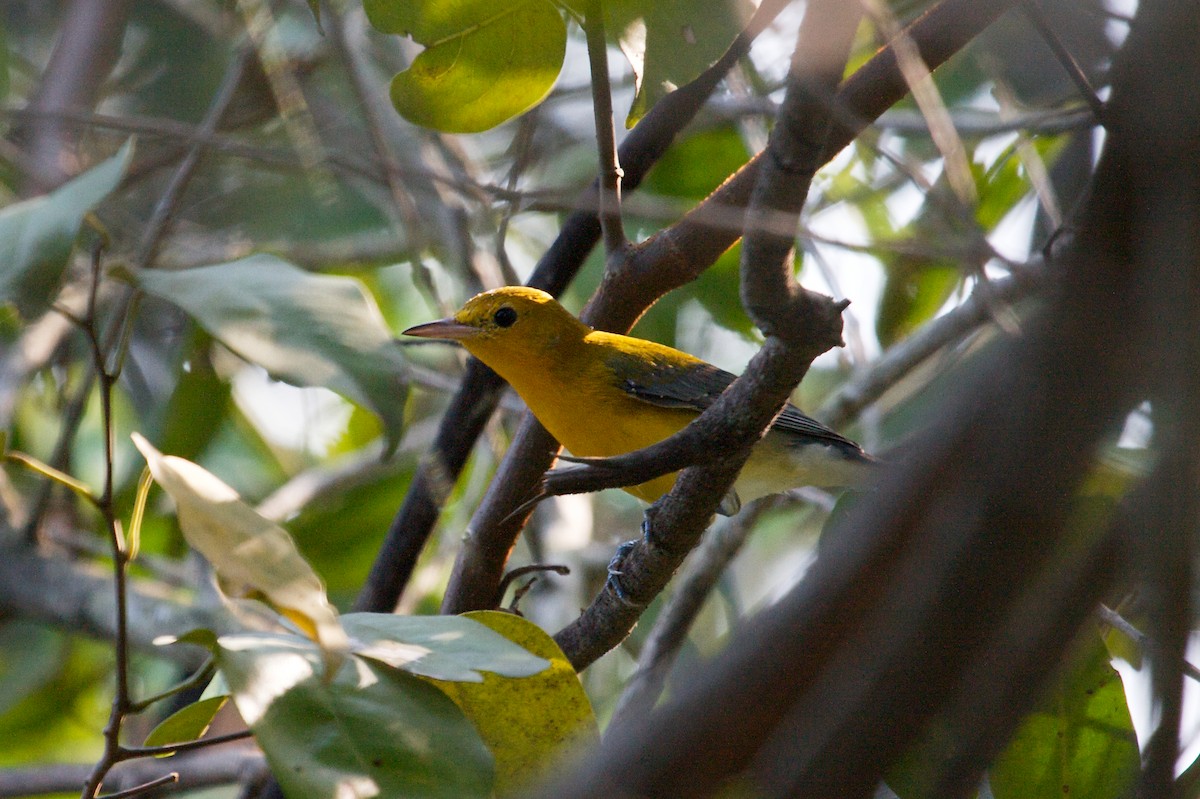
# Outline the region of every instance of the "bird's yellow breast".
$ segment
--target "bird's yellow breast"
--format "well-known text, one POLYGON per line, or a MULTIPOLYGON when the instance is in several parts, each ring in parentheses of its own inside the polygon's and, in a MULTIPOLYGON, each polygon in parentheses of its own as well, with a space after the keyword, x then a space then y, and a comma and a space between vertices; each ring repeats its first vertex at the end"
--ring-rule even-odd
MULTIPOLYGON (((619 388, 619 380, 604 363, 604 358, 582 356, 558 359, 535 370, 519 370, 509 381, 544 427, 572 454, 581 457, 606 457, 622 454, 652 445, 679 431, 698 415, 692 410, 657 407, 629 395, 619 388)), ((676 475, 670 474, 625 490, 646 501, 651 502, 672 488, 676 475)))

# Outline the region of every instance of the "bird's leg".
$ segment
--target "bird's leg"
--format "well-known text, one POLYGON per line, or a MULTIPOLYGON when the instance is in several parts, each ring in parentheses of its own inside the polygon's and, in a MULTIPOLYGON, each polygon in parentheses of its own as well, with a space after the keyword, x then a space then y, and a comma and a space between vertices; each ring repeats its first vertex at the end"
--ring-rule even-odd
POLYGON ((623 568, 624 563, 630 554, 640 543, 650 550, 660 548, 653 531, 651 516, 656 505, 651 505, 644 514, 641 526, 642 537, 640 541, 636 539, 624 542, 618 546, 607 568, 608 576, 607 585, 624 604, 636 607, 643 606, 630 598, 620 580, 624 573, 623 568))
MULTIPOLYGON (((612 590, 613 594, 625 604, 632 606, 638 606, 639 604, 630 599, 621 583, 620 579, 623 574, 622 568, 626 559, 631 551, 636 547, 639 542, 637 539, 624 542, 618 546, 607 568, 608 577, 605 586, 612 590)), ((643 535, 648 535, 648 528, 643 522, 643 535)))

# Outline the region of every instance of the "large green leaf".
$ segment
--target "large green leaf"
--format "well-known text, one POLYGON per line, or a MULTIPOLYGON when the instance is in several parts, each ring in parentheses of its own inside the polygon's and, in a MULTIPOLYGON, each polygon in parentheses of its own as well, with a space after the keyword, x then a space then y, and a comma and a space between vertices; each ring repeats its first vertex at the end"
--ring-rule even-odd
POLYGON ((353 278, 308 273, 272 255, 256 255, 232 262, 174 272, 144 271, 130 276, 138 286, 181 307, 208 332, 246 360, 262 366, 276 378, 298 386, 325 386, 374 411, 383 420, 391 453, 402 433, 406 385, 406 363, 385 325, 376 303, 353 278))
POLYGON ((484 681, 483 671, 514 678, 526 677, 541 673, 551 666, 550 660, 537 656, 481 623, 468 618, 453 616, 401 616, 392 614, 354 613, 342 617, 342 623, 352 640, 353 651, 359 655, 384 662, 413 674, 446 681, 480 683, 484 681))
POLYGON ((422 680, 378 662, 351 656, 332 682, 322 681, 320 653, 308 639, 280 634, 238 634, 218 639, 217 661, 232 691, 236 706, 251 728, 285 794, 296 799, 349 799, 357 797, 455 798, 490 796, 493 777, 492 757, 463 713, 440 690, 422 680))
POLYGON ((1076 799, 1106 799, 1124 796, 1140 768, 1139 753, 1122 681, 1110 664, 1105 646, 1098 640, 1089 649, 1084 660, 1057 681, 1041 710, 1030 715, 1021 726, 1008 748, 997 760, 990 773, 990 783, 996 799, 1060 799, 1066 795, 1076 799))
POLYGON ((56 295, 85 214, 111 193, 122 180, 132 155, 132 139, 113 157, 71 180, 49 194, 14 204, 0 211, 0 303, 12 302, 24 318, 34 317, 47 310, 56 295))
POLYGON ((548 0, 520 0, 499 4, 486 0, 461 0, 451 3, 434 0, 365 0, 364 6, 372 25, 383 32, 408 36, 426 47, 409 68, 393 77, 390 96, 399 113, 413 123, 448 132, 467 133, 485 131, 536 105, 550 92, 563 63, 567 30, 560 11, 548 0))

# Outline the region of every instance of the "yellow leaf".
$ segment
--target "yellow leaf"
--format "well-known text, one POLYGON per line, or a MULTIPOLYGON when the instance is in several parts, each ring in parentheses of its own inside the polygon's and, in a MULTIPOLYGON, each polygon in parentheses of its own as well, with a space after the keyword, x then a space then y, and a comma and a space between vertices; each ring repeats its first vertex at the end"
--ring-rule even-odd
POLYGON ((174 500, 181 529, 189 544, 201 553, 225 582, 259 593, 296 624, 321 647, 330 677, 349 646, 348 639, 320 579, 300 554, 289 534, 282 528, 263 517, 242 501, 236 491, 200 466, 184 459, 162 454, 143 437, 134 432, 133 441, 146 460, 153 477, 174 500))
POLYGON ((558 646, 546 632, 522 617, 498 611, 475 611, 463 615, 488 627, 531 652, 551 662, 551 668, 529 677, 511 678, 484 671, 482 684, 431 680, 449 696, 472 722, 495 758, 497 796, 509 796, 545 777, 570 751, 597 742, 598 729, 594 713, 577 675, 558 646))

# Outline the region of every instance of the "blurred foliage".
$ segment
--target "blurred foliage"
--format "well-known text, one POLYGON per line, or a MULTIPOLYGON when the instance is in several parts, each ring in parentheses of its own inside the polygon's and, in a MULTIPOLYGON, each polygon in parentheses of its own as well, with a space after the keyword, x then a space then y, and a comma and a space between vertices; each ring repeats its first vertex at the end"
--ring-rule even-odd
MULTIPOLYGON (((91 286, 88 244, 108 236, 97 308, 106 346, 124 356, 114 402, 117 445, 115 511, 128 521, 141 466, 128 435, 140 431, 161 450, 202 465, 289 533, 340 609, 349 606, 435 432, 464 360, 449 346, 393 343, 398 330, 448 313, 474 292, 529 273, 594 172, 595 144, 578 3, 528 2, 517 33, 536 74, 520 74, 495 51, 513 31, 439 28, 422 15, 437 3, 190 3, 165 0, 131 3, 118 61, 96 84, 96 115, 78 111, 60 122, 33 113, 69 3, 19 0, 0 5, 0 118, 8 146, 0 150, 1 296, 23 311, 0 319, 0 421, 12 447, 99 487, 104 469, 100 406, 84 336, 56 308, 79 317, 91 286), (253 20, 261 57, 250 59, 151 258, 137 260, 151 219, 253 20), (70 191, 42 192, 25 154, 45 136, 61 136, 74 179, 70 191), (448 42, 479 50, 474 74, 440 74, 436 68, 448 42), (121 274, 150 292, 135 300, 121 274), (471 100, 485 94, 498 102, 482 109, 471 100)), ((1032 175, 1070 211, 1091 168, 1092 127, 1078 123, 1081 100, 1055 58, 1022 16, 1013 13, 934 75, 959 134, 978 197, 971 204, 951 195, 941 156, 911 101, 903 101, 818 174, 811 193, 798 272, 811 288, 851 298, 846 349, 820 359, 798 395, 809 410, 955 307, 969 292, 1040 250, 1054 228, 1038 200, 1032 175)), ((0 754, 3 765, 94 759, 111 696, 111 647, 21 618, 5 617, 0 625, 0 754)), ((762 39, 626 202, 629 235, 643 240, 679 219, 763 146, 797 20, 786 15, 762 39)), ((747 4, 720 0, 606 2, 616 109, 631 124, 720 55, 744 20, 747 4)), ((667 688, 680 683, 701 658, 720 649, 744 618, 794 585, 814 556, 824 524, 856 499, 816 495, 769 510, 697 622, 667 688)), ((520 605, 528 617, 549 626, 569 620, 592 596, 616 542, 637 535, 641 508, 617 491, 539 515, 513 562, 568 562, 572 579, 544 578, 520 605)), ((737 297, 740 247, 733 247, 698 280, 657 302, 635 331, 737 369, 759 340, 737 297)), ((886 457, 942 408, 974 361, 1014 327, 987 322, 907 373, 845 431, 886 457)), ((44 553, 87 566, 106 565, 100 521, 91 506, 8 464, 0 474, 4 541, 19 541, 30 518, 44 553)), ((401 609, 435 610, 457 545, 508 441, 513 414, 510 402, 480 440, 410 584, 401 609)), ((1033 763, 1112 756, 1112 748, 1054 750, 1043 733, 1096 724, 1092 705, 1073 701, 1108 665, 1098 660, 1064 675, 1056 690, 1071 713, 1031 718, 993 787, 1038 778, 1033 763)), ((156 491, 148 507, 134 582, 153 593, 187 601, 206 592, 169 504, 156 491)), ((1103 87, 1119 24, 1094 0, 1073 0, 1044 10, 1091 81, 1103 87)), ((447 720, 439 734, 467 743, 470 790, 485 791, 492 765, 461 712, 426 684, 389 674, 379 679, 382 694, 422 697, 412 711, 447 720)), ((656 601, 627 645, 593 667, 584 682, 603 719, 611 710, 661 603, 656 601)), ((1129 488, 1144 458, 1121 456, 1113 441, 1088 490, 1110 506, 1129 488)), ((577 311, 601 279, 602 259, 595 253, 564 299, 577 311)), ((1120 686, 1104 672, 1105 720, 1129 734, 1120 686)), ((315 680, 294 719, 342 689, 315 680)), ((159 684, 165 665, 137 658, 134 681, 159 684)), ((880 43, 867 24, 852 63, 861 64, 880 43)), ((1027 305, 993 307, 995 318, 1019 325, 1027 305)), ((906 20, 929 4, 892 3, 906 20)), ((490 3, 456 4, 478 16, 490 3)))

